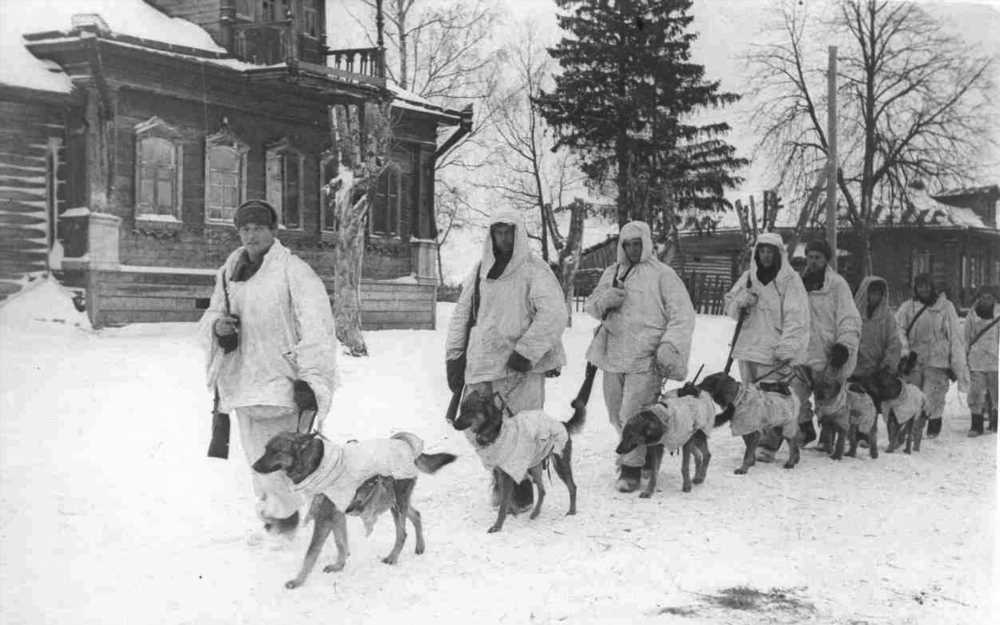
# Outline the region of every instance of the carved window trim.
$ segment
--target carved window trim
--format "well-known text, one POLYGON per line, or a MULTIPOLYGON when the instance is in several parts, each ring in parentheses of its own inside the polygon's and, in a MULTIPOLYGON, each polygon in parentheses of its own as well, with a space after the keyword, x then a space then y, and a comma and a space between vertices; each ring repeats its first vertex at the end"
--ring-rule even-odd
POLYGON ((279 227, 287 230, 302 231, 304 227, 304 211, 305 205, 304 188, 305 156, 303 152, 294 146, 286 137, 266 147, 265 174, 265 195, 268 202, 274 207, 278 214, 279 227), (288 213, 285 201, 291 190, 295 190, 298 206, 298 223, 290 225, 287 222, 288 213), (290 189, 287 180, 287 166, 289 162, 295 163, 298 169, 297 182, 297 188, 290 189), (280 179, 280 185, 276 185, 275 181, 280 179))
POLYGON ((135 137, 134 144, 134 177, 133 200, 134 217, 138 221, 173 222, 179 224, 182 220, 183 177, 183 145, 181 132, 157 116, 153 117, 134 126, 135 137), (169 205, 170 213, 160 213, 155 205, 148 205, 141 200, 143 183, 148 172, 147 165, 143 159, 143 143, 150 140, 169 142, 172 150, 172 162, 170 166, 157 168, 153 173, 152 190, 155 198, 159 193, 159 183, 164 182, 163 175, 165 170, 172 188, 173 196, 169 205))
MULTIPOLYGON (((228 127, 224 126, 220 131, 206 137, 204 157, 205 164, 204 181, 204 210, 205 222, 211 224, 232 224, 233 215, 218 217, 211 217, 211 204, 210 200, 213 175, 213 170, 210 156, 213 149, 218 148, 227 148, 236 152, 238 172, 236 205, 233 210, 246 200, 247 174, 247 163, 250 147, 231 131, 228 127)), ((225 211, 225 207, 221 208, 225 211)))

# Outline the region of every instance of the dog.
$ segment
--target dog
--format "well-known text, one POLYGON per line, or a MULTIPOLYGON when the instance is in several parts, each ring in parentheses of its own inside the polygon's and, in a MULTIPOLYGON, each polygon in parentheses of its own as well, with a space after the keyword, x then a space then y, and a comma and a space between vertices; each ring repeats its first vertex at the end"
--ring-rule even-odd
POLYGON ((920 388, 907 382, 884 367, 876 375, 872 385, 874 392, 881 403, 885 416, 889 441, 885 453, 893 453, 897 448, 905 443, 904 453, 909 454, 911 450, 919 452, 924 427, 928 418, 926 397, 920 388))
POLYGON ((646 462, 651 472, 646 486, 640 494, 640 498, 650 498, 655 490, 664 451, 668 450, 672 453, 680 448, 682 452, 682 492, 690 492, 693 484, 700 484, 704 482, 711 457, 708 446, 708 435, 714 424, 715 405, 708 394, 694 389, 694 395, 679 396, 677 391, 672 391, 662 396, 658 403, 645 408, 627 421, 616 449, 618 455, 627 453, 642 445, 646 445, 646 462), (695 477, 690 478, 690 460, 693 455, 695 462, 695 477))
POLYGON ((861 382, 845 384, 833 376, 819 374, 814 380, 813 389, 816 410, 821 427, 820 440, 834 441, 833 450, 827 449, 832 460, 839 460, 844 456, 845 439, 850 444, 846 456, 855 457, 858 444, 858 431, 866 432, 869 438, 869 452, 872 459, 878 459, 877 436, 877 413, 874 401, 861 382))
POLYGON ((742 436, 746 447, 742 465, 735 470, 735 474, 745 474, 756 461, 756 451, 762 432, 772 429, 781 431, 781 435, 788 441, 790 451, 788 460, 783 467, 791 470, 800 460, 797 417, 799 409, 799 401, 789 390, 786 384, 776 383, 742 384, 724 372, 718 372, 704 378, 695 386, 708 393, 711 398, 723 411, 716 418, 715 425, 719 426, 729 420, 733 436, 742 436))
POLYGON ((499 394, 487 395, 472 390, 462 401, 459 415, 453 423, 456 430, 465 431, 485 467, 496 472, 499 484, 499 505, 497 518, 487 533, 500 532, 510 508, 514 485, 529 475, 537 490, 537 499, 529 519, 538 518, 545 495, 542 473, 550 459, 557 474, 567 487, 570 499, 568 515, 575 515, 577 489, 572 473, 572 434, 578 431, 584 423, 585 411, 577 411, 569 421, 561 422, 538 410, 523 411, 505 418, 504 413, 509 411, 499 394))
POLYGON ((324 567, 324 572, 341 571, 345 566, 348 549, 345 510, 363 516, 367 510, 370 519, 366 522, 369 533, 376 517, 382 512, 391 509, 396 531, 396 539, 392 550, 382 561, 387 564, 395 564, 406 539, 406 519, 410 519, 416 534, 416 554, 422 554, 425 548, 421 515, 410 503, 418 472, 432 474, 456 459, 455 455, 447 453, 423 454, 423 441, 413 434, 402 432, 389 437, 338 445, 324 440, 314 433, 283 432, 276 435, 267 443, 264 454, 252 465, 254 470, 263 474, 284 471, 293 484, 291 489, 313 499, 307 517, 314 521, 314 531, 298 576, 284 584, 289 590, 301 586, 311 572, 329 534, 333 532, 338 551, 336 563, 324 567))

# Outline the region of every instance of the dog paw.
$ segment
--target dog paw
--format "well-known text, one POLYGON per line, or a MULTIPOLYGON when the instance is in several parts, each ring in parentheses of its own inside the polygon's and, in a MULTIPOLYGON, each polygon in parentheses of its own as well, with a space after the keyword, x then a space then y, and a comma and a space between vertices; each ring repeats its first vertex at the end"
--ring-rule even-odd
POLYGON ((486 531, 491 534, 499 532, 501 529, 501 527, 497 525, 493 525, 486 531))
POLYGON ((568 510, 565 516, 571 516, 576 515, 576 510, 574 509, 568 510))
POLYGON ((398 556, 390 556, 392 555, 384 557, 381 561, 384 563, 389 565, 393 565, 397 563, 398 556))
POLYGON ((682 487, 682 492, 691 492, 692 488, 692 484, 684 484, 682 487))
POLYGON ((845 456, 853 458, 856 457, 856 452, 849 451, 844 453, 845 456))
POLYGON ((285 582, 285 589, 294 589, 301 586, 302 582, 296 579, 285 582))
POLYGON ((417 555, 421 555, 425 552, 425 548, 424 545, 418 545, 415 549, 415 554, 417 555))
POLYGON ((701 484, 704 482, 705 478, 703 477, 697 477, 693 478, 692 483, 696 485, 701 484))
POLYGON ((324 567, 323 570, 324 573, 338 572, 344 569, 346 563, 340 562, 336 562, 338 563, 331 564, 324 567))
POLYGON ((734 473, 738 475, 743 475, 747 473, 747 469, 742 467, 734 470, 734 473))
POLYGON ((795 467, 795 463, 790 462, 786 462, 783 466, 784 469, 792 469, 795 467))
POLYGON ((842 459, 843 455, 833 454, 830 457, 832 460, 839 461, 842 459))
POLYGON ((641 498, 646 499, 650 498, 652 494, 651 492, 644 491, 639 494, 640 499, 641 498))

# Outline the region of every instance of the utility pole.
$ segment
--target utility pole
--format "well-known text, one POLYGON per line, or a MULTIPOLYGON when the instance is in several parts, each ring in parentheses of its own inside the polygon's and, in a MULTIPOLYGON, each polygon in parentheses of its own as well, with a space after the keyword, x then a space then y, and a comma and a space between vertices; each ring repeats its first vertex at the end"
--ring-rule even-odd
POLYGON ((826 218, 827 240, 833 255, 829 263, 833 269, 837 271, 837 122, 836 80, 837 62, 837 46, 829 46, 828 75, 828 138, 827 207, 826 218))

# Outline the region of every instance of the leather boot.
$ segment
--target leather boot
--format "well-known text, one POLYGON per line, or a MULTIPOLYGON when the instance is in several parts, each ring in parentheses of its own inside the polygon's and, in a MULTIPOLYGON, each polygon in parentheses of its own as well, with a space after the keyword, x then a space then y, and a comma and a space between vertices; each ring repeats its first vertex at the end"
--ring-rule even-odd
POLYGON ((927 424, 926 437, 928 439, 933 439, 937 437, 940 433, 942 428, 942 418, 938 418, 934 419, 930 419, 927 424))
POLYGON ((982 414, 971 414, 971 426, 967 436, 971 438, 973 437, 977 437, 983 434, 984 419, 982 414))
POLYGON ((801 439, 800 442, 800 447, 803 447, 816 439, 817 435, 811 419, 808 421, 799 422, 799 430, 801 439))

